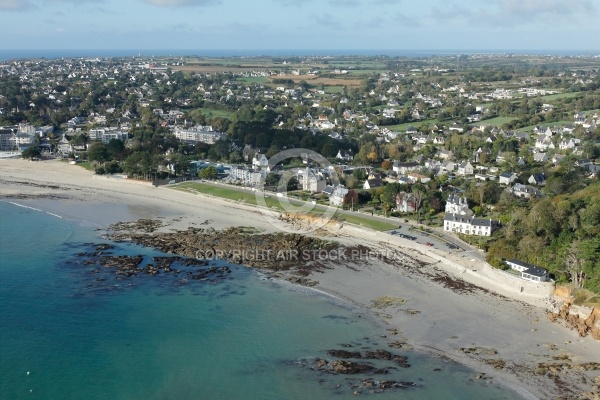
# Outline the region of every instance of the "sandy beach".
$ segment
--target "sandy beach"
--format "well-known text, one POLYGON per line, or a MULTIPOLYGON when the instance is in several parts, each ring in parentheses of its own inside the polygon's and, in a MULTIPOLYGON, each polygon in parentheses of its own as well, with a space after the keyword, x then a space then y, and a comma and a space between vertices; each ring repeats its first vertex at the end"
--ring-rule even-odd
MULTIPOLYGON (((524 398, 543 399, 564 396, 598 398, 599 370, 585 370, 581 364, 600 361, 600 343, 548 320, 545 307, 547 299, 537 292, 519 292, 495 281, 476 261, 457 255, 452 255, 385 234, 346 224, 314 233, 347 246, 366 246, 373 254, 349 260, 329 260, 325 269, 311 274, 310 279, 317 282, 316 288, 371 311, 384 336, 395 346, 429 352, 465 364, 479 373, 472 379, 491 379, 516 389, 524 398), (572 365, 559 367, 555 374, 540 373, 539 364, 557 362, 572 365)), ((185 230, 190 227, 209 226, 217 230, 230 227, 251 226, 264 233, 277 233, 277 225, 282 222, 266 216, 255 207, 200 194, 193 194, 124 179, 100 177, 75 165, 57 161, 0 160, 0 200, 31 206, 64 218, 88 222, 102 229, 118 221, 147 218, 159 218, 164 222, 163 231, 185 230)))

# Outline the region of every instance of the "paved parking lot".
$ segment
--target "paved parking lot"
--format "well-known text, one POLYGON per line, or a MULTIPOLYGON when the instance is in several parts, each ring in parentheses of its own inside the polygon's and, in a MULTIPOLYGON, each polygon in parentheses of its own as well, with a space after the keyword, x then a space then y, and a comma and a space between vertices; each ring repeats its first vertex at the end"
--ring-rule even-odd
MULTIPOLYGON (((417 229, 409 229, 413 225, 403 224, 398 228, 386 232, 389 234, 401 238, 414 241, 414 242, 427 245, 428 242, 434 248, 453 253, 465 251, 455 238, 444 236, 441 240, 435 233, 434 236, 430 235, 426 232, 423 232, 417 229)), ((466 249, 467 251, 471 251, 471 249, 466 249)))

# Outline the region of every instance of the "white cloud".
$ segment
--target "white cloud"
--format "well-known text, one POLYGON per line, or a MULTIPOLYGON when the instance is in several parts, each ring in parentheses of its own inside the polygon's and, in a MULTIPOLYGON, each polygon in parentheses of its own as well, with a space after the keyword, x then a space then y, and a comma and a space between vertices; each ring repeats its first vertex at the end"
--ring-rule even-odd
POLYGON ((141 0, 146 3, 157 6, 166 7, 174 7, 187 6, 191 7, 202 6, 208 6, 212 5, 221 4, 221 0, 141 0))
POLYGON ((590 0, 571 0, 567 1, 561 0, 499 0, 498 6, 503 13, 523 18, 526 17, 532 17, 542 15, 572 15, 594 11, 594 7, 590 0))
POLYGON ((39 6, 56 4, 58 2, 67 3, 71 3, 76 5, 80 5, 90 3, 103 3, 105 0, 0 0, 0 10, 13 11, 25 11, 39 6))
POLYGON ((32 3, 28 0, 0 0, 0 10, 13 11, 23 11, 28 9, 32 7, 32 3))
POLYGON ((479 27, 486 26, 492 28, 502 28, 529 25, 550 24, 547 18, 552 18, 553 23, 568 21, 573 23, 596 13, 596 9, 590 0, 534 0, 488 0, 486 7, 472 7, 468 8, 454 3, 445 3, 443 7, 431 7, 431 17, 437 21, 446 23, 450 21, 467 26, 479 27))

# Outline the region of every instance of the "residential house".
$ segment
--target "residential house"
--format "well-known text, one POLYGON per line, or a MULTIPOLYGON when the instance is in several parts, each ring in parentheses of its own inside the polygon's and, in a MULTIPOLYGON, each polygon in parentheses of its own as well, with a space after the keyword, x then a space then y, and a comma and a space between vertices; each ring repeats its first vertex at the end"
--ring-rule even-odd
POLYGON ((534 187, 529 185, 525 185, 518 183, 513 185, 511 190, 514 196, 521 198, 526 198, 528 199, 534 197, 538 198, 542 196, 542 192, 538 189, 534 187))
POLYGON ((580 144, 581 140, 576 138, 569 138, 567 139, 563 139, 559 144, 559 149, 564 151, 565 150, 572 150, 574 149, 580 144))
POLYGON ((548 161, 548 157, 546 153, 540 152, 535 152, 533 155, 534 162, 544 163, 548 161))
POLYGON ((315 174, 314 171, 307 167, 306 169, 302 170, 298 179, 302 187, 302 190, 311 192, 312 193, 321 193, 326 186, 326 182, 322 174, 315 174))
POLYGON ((521 272, 521 277, 524 279, 536 282, 543 282, 550 281, 550 277, 548 271, 543 268, 524 262, 515 259, 505 260, 505 262, 510 268, 521 272))
POLYGON ((268 166, 268 160, 265 154, 257 153, 253 156, 252 165, 255 168, 264 168, 268 166))
POLYGON ((509 185, 511 184, 518 179, 518 177, 516 173, 512 172, 505 172, 499 175, 499 182, 500 184, 509 185))
POLYGON ((374 189, 385 186, 384 185, 384 182, 380 179, 367 179, 363 185, 363 189, 366 190, 374 189))
POLYGON ((464 176, 468 176, 473 175, 474 171, 473 167, 471 163, 467 161, 468 162, 462 162, 458 167, 457 171, 457 175, 464 176))
POLYGON ((344 198, 345 196, 349 191, 346 187, 342 185, 338 185, 333 189, 332 193, 329 197, 330 205, 335 206, 342 206, 343 204, 344 198))
POLYGON ((336 159, 343 161, 351 161, 353 160, 353 156, 350 150, 346 151, 347 150, 339 150, 336 156, 336 159))
POLYGON ((449 150, 440 150, 436 155, 437 158, 444 160, 449 160, 453 158, 453 152, 449 150))
POLYGON ((415 171, 420 169, 421 165, 417 162, 413 161, 407 162, 401 162, 395 161, 392 166, 393 171, 399 174, 405 174, 411 171, 415 171))
POLYGON ((445 213, 450 214, 454 214, 462 216, 473 216, 473 211, 469 208, 468 203, 466 197, 461 197, 460 195, 452 193, 448 198, 445 208, 445 213))
POLYGON ((402 191, 396 195, 396 207, 397 211, 405 213, 411 213, 416 211, 416 205, 414 196, 410 193, 402 191))
POLYGON ((555 146, 552 140, 552 138, 542 134, 538 136, 535 143, 535 147, 536 149, 544 151, 550 149, 555 149, 555 146))
POLYGON ((499 228, 499 223, 491 219, 462 216, 455 214, 446 214, 444 218, 444 231, 464 234, 468 235, 485 236, 491 236, 494 231, 499 228))
POLYGON ((532 185, 541 186, 545 185, 546 181, 546 176, 542 173, 536 173, 532 175, 528 178, 528 182, 532 185))

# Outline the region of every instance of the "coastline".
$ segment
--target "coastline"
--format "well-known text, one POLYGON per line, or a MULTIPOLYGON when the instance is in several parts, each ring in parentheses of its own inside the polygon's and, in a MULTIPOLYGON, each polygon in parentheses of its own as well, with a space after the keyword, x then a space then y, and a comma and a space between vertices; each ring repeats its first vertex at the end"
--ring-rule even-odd
MULTIPOLYGON (((448 358, 489 376, 519 392, 524 398, 550 398, 562 394, 555 381, 544 375, 538 376, 531 373, 537 363, 547 362, 557 355, 570 354, 573 362, 582 363, 600 359, 600 347, 590 338, 579 338, 578 334, 548 320, 541 303, 527 304, 510 292, 495 288, 471 275, 467 276, 413 248, 402 247, 400 242, 383 241, 379 234, 368 235, 353 227, 345 226, 334 232, 319 232, 319 236, 348 245, 364 245, 381 252, 394 251, 401 256, 417 259, 425 265, 418 271, 377 259, 358 264, 344 265, 329 264, 328 268, 311 274, 310 278, 318 282, 316 289, 369 312, 389 339, 404 342, 405 347, 448 358), (483 289, 452 289, 441 280, 432 283, 431 276, 439 276, 451 282, 461 280, 483 289), (498 355, 467 354, 456 349, 483 348, 496 350, 498 355), (402 300, 385 307, 377 307, 372 303, 383 295, 402 300), (508 365, 500 370, 480 360, 501 359, 508 365)), ((126 215, 133 215, 137 218, 161 218, 164 222, 163 233, 207 224, 217 230, 236 226, 251 226, 263 233, 278 233, 272 223, 254 207, 221 199, 113 179, 100 179, 82 168, 55 161, 31 162, 20 160, 1 160, 0 165, 0 198, 34 207, 65 218, 84 218, 100 227, 119 221, 126 215), (115 204, 112 215, 102 214, 102 204, 115 204)), ((587 374, 587 383, 583 384, 573 370, 573 376, 564 378, 568 384, 577 385, 577 395, 592 388, 591 378, 598 373, 587 374)))

